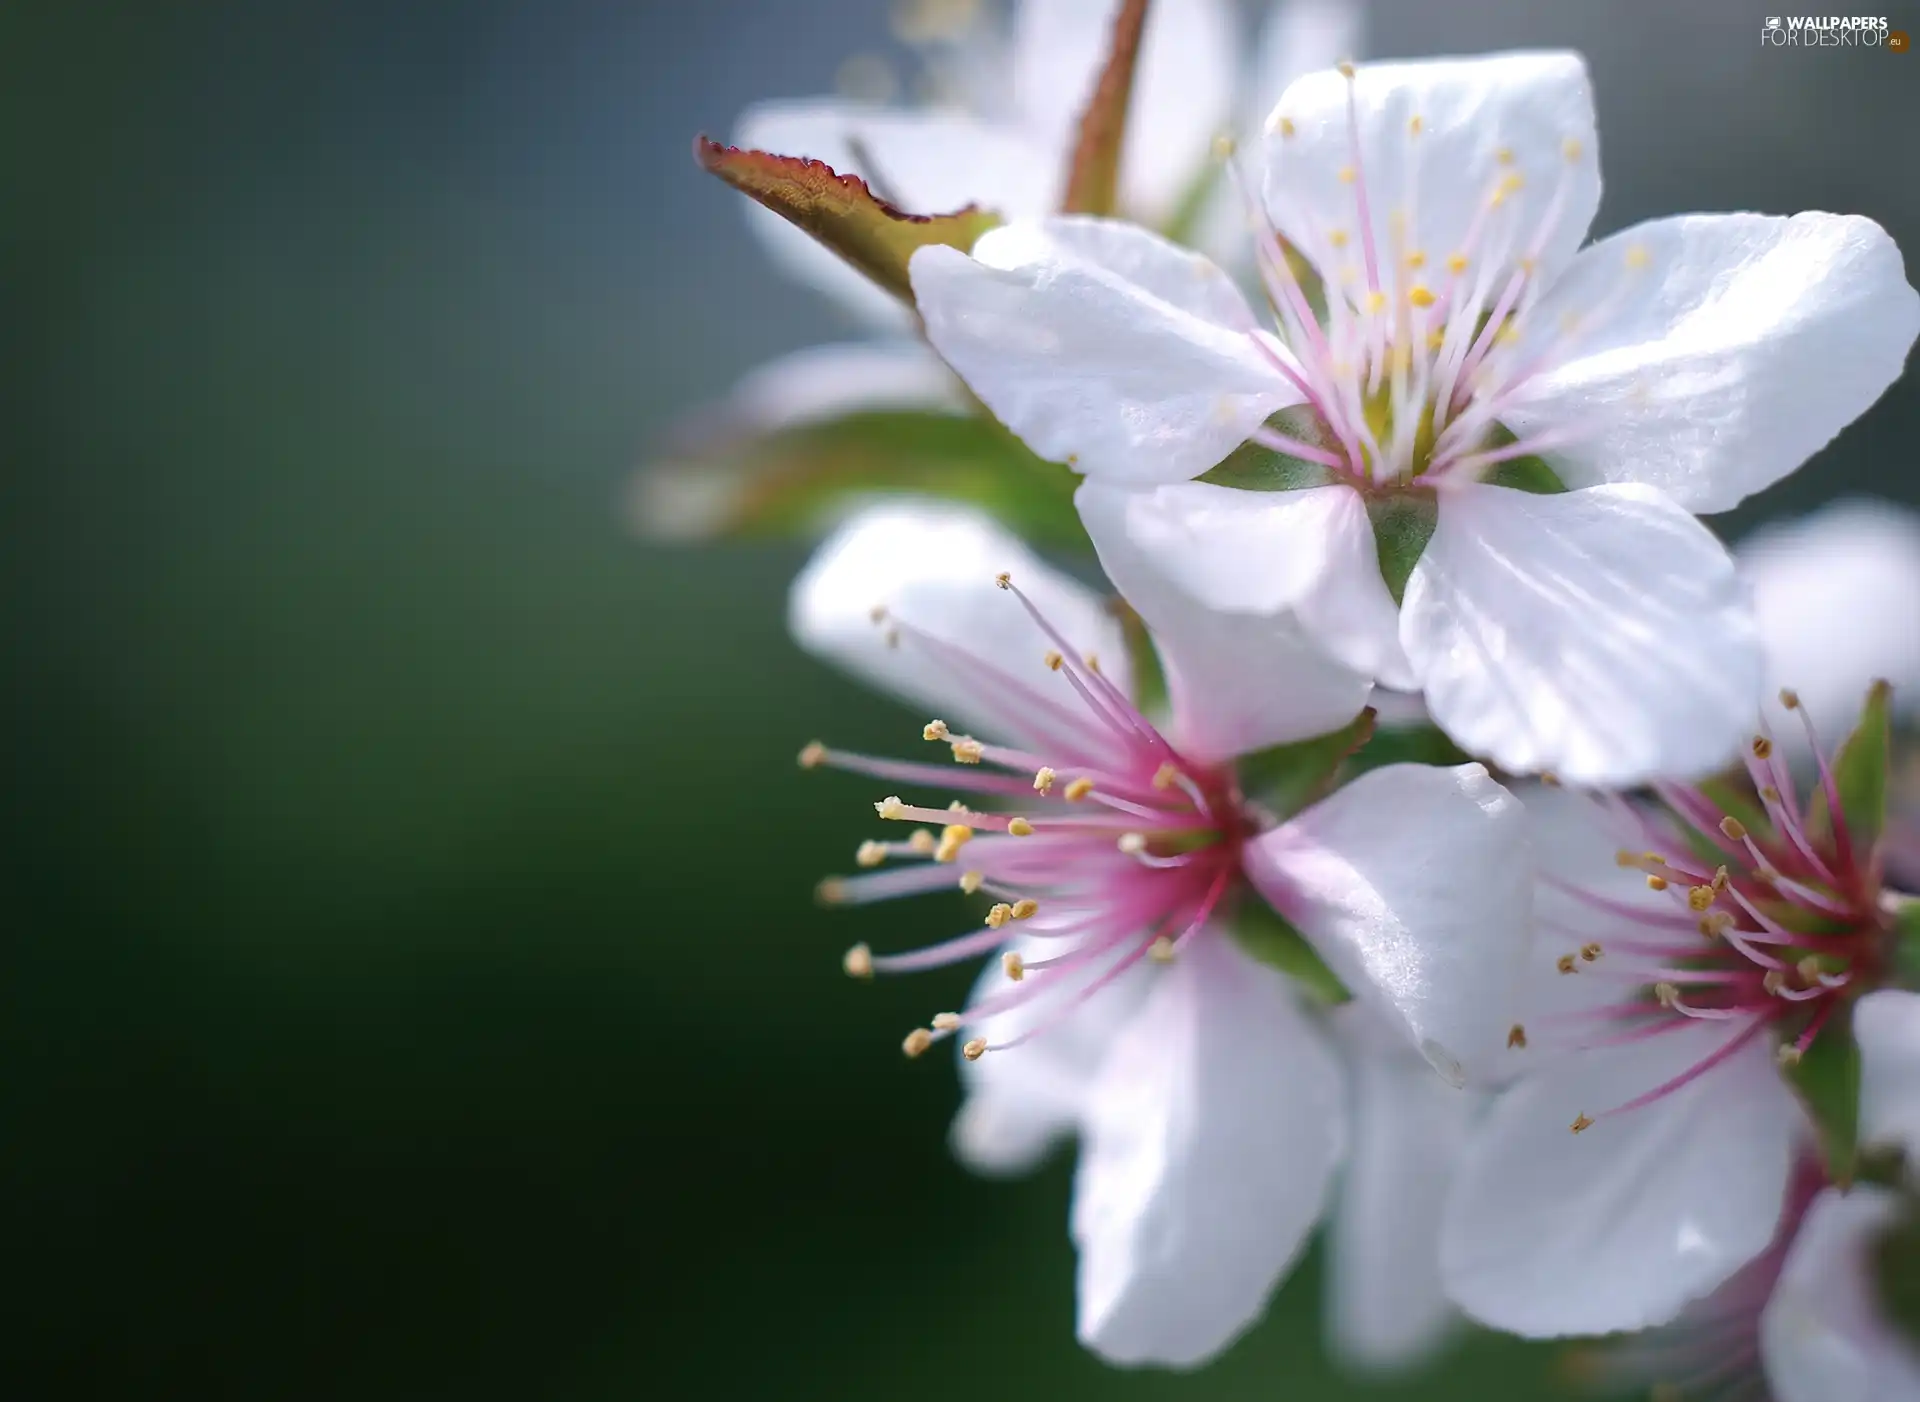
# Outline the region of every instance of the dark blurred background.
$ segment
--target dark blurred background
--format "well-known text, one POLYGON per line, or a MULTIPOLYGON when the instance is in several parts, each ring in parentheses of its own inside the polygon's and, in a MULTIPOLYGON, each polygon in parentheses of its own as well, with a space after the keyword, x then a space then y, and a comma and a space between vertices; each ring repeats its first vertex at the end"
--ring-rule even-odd
MULTIPOLYGON (((143 3, 0 6, 1 322, 9 446, 0 480, 6 719, 0 730, 0 1227, 12 1300, 0 1307, 0 1391, 9 1396, 400 1397, 1242 1398, 1545 1397, 1556 1355, 1478 1341, 1441 1378, 1375 1392, 1338 1381, 1318 1346, 1318 1269, 1297 1275, 1265 1326, 1199 1379, 1106 1372, 1073 1345, 1066 1163, 1019 1185, 972 1181, 944 1152, 956 1080, 942 1058, 903 1064, 897 1037, 966 979, 853 987, 837 971, 846 944, 903 932, 809 903, 813 877, 847 864, 868 786, 796 772, 795 747, 817 733, 884 747, 919 723, 802 659, 783 635, 782 594, 803 546, 656 549, 630 536, 619 508, 626 479, 671 419, 762 358, 834 331, 825 307, 768 270, 730 193, 694 170, 687 143, 757 97, 825 91, 845 55, 884 47, 884 0, 410 4, 143 3)), ((1920 128, 1920 57, 1761 48, 1762 4, 1400 0, 1373 6, 1376 56, 1572 43, 1594 64, 1607 178, 1602 230, 1671 210, 1827 208, 1876 216, 1920 259, 1911 132, 1920 128)), ((1731 530, 1854 489, 1915 498, 1920 395, 1911 379, 1798 477, 1726 523, 1731 530)))

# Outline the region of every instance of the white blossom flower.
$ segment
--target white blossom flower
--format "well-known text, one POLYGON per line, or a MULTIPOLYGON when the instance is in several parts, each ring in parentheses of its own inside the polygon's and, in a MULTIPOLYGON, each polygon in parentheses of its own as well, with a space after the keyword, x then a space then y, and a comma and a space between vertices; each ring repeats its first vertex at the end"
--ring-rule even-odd
POLYGON ((1291 86, 1270 119, 1260 261, 1275 321, 1265 325, 1214 265, 1139 228, 1091 219, 1042 219, 990 231, 968 256, 946 247, 918 250, 909 270, 930 340, 985 404, 1036 451, 1082 471, 1081 513, 1099 548, 1124 535, 1171 589, 1225 612, 1299 618, 1339 657, 1399 689, 1422 689, 1436 722, 1464 747, 1517 772, 1548 769, 1580 782, 1615 783, 1706 771, 1725 761, 1750 718, 1762 664, 1749 601, 1725 551, 1693 514, 1723 510, 1789 473, 1873 402, 1900 373, 1920 315, 1893 242, 1870 220, 1825 214, 1687 216, 1653 221, 1579 249, 1601 192, 1585 64, 1569 53, 1389 64, 1310 75, 1291 86), (1282 454, 1321 485, 1260 492, 1198 480, 1250 442, 1282 454), (1417 556, 1398 604, 1379 566, 1376 538, 1399 532, 1387 555, 1417 556), (1522 490, 1500 479, 1541 459, 1568 491, 1522 490))
POLYGON ((804 647, 943 715, 921 733, 952 751, 955 767, 900 763, 809 745, 802 762, 988 797, 992 810, 881 800, 879 816, 926 824, 903 841, 863 844, 860 865, 905 864, 827 883, 830 901, 859 902, 960 887, 993 899, 985 927, 907 955, 851 950, 846 967, 857 976, 928 968, 999 951, 966 1010, 939 1015, 906 1038, 912 1056, 949 1037, 961 1041, 971 1092, 954 1137, 967 1158, 1004 1171, 1023 1166, 1066 1132, 1083 1140, 1071 1223, 1080 1254, 1079 1331, 1086 1344, 1116 1362, 1190 1365, 1211 1356, 1255 1320, 1317 1221, 1349 1139, 1338 1056, 1286 977, 1242 951, 1227 923, 1236 906, 1264 895, 1289 916, 1410 1059, 1417 1053, 1456 1084, 1497 1057, 1528 935, 1531 872, 1516 803, 1475 764, 1448 771, 1404 764, 1373 770, 1284 820, 1260 811, 1240 791, 1235 756, 1339 729, 1363 704, 1368 684, 1271 620, 1142 608, 1168 673, 1172 712, 1162 729, 1134 704, 1124 635, 1091 591, 1046 566, 985 517, 958 508, 904 503, 865 511, 825 544, 792 590, 791 626, 804 647))
POLYGON ((1440 1260, 1449 1293, 1475 1319, 1529 1337, 1598 1333, 1659 1326, 1725 1281, 1768 1245, 1803 1127, 1802 1109, 1777 1066, 1796 1064, 1850 1000, 1888 977, 1888 919, 1880 897, 1878 852, 1854 835, 1823 757, 1817 793, 1803 803, 1781 754, 1764 733, 1746 751, 1757 798, 1744 819, 1722 809, 1726 790, 1662 783, 1663 816, 1609 795, 1595 798, 1542 788, 1526 799, 1539 869, 1535 979, 1513 1042, 1524 1077, 1498 1100, 1466 1151, 1447 1210, 1440 1260), (1838 814, 1824 837, 1816 812, 1838 814))

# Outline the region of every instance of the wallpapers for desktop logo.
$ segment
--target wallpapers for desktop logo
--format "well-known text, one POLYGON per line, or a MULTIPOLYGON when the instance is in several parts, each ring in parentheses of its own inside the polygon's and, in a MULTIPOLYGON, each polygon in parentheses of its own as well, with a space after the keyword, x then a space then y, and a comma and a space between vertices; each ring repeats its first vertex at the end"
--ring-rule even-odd
POLYGON ((1886 16, 1828 15, 1767 16, 1762 31, 1762 44, 1774 47, 1841 48, 1882 48, 1902 53, 1909 46, 1905 31, 1893 30, 1886 16))

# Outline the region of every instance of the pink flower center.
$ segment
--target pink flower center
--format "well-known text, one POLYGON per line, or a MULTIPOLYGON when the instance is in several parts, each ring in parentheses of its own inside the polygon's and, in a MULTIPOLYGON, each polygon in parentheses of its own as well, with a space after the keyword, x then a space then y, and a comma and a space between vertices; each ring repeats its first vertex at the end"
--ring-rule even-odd
MULTIPOLYGON (((1630 934, 1583 941, 1557 958, 1562 975, 1615 979, 1625 985, 1622 1000, 1565 1016, 1585 1024, 1573 1040, 1588 1047, 1638 1041, 1703 1021, 1724 1025, 1728 1037, 1698 1064, 1606 1113, 1638 1109, 1690 1083, 1763 1033, 1774 1032, 1782 1065, 1798 1063, 1843 1003, 1875 985, 1886 970, 1890 929, 1882 904, 1879 853, 1855 843, 1829 762, 1797 697, 1786 691, 1781 701, 1800 717, 1817 762, 1819 780, 1803 804, 1786 761, 1765 731, 1753 737, 1744 760, 1754 795, 1751 803, 1718 786, 1656 785, 1669 813, 1653 817, 1615 795, 1601 799, 1624 841, 1617 864, 1644 873, 1647 886, 1671 900, 1669 913, 1617 900, 1572 883, 1555 883, 1593 911, 1633 926, 1630 934)), ((1573 1126, 1577 1133, 1594 1122, 1582 1113, 1573 1126)))
POLYGON ((995 1043, 975 1034, 962 1047, 969 1059, 1025 1041, 1095 995, 1145 958, 1171 959, 1199 932, 1235 886, 1247 824, 1230 768, 1195 762, 1179 753, 1090 657, 1081 657, 1007 576, 998 578, 1056 645, 1044 660, 1066 693, 1048 697, 972 653, 882 612, 875 615, 893 645, 921 648, 954 674, 957 684, 1016 701, 1029 734, 1018 747, 990 743, 933 720, 923 728, 923 739, 948 746, 957 767, 890 760, 808 745, 800 762, 979 796, 993 807, 958 801, 940 808, 889 795, 874 805, 882 819, 921 824, 905 840, 864 842, 856 859, 865 869, 901 862, 897 869, 823 881, 820 895, 831 903, 860 903, 952 888, 993 897, 983 927, 914 951, 882 955, 860 944, 847 953, 844 967, 856 978, 937 968, 992 952, 1018 930, 1047 951, 1038 958, 1006 951, 1001 963, 1011 985, 958 1013, 941 1013, 904 1040, 909 1056, 1015 1008, 1042 1001, 1020 1034, 995 1043))

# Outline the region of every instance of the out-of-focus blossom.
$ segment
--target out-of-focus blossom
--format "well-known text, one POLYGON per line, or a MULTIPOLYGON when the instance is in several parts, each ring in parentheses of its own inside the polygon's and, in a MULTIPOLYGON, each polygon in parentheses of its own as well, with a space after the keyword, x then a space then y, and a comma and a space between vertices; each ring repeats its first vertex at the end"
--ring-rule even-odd
POLYGON ((1269 122, 1261 266, 1275 321, 1264 324, 1215 265, 1138 227, 1081 217, 1036 220, 991 230, 971 250, 924 247, 911 260, 912 285, 931 341, 987 406, 1038 453, 1086 474, 1079 505, 1098 549, 1123 537, 1171 587, 1222 613, 1299 620, 1342 660, 1399 689, 1420 689, 1436 722, 1464 747, 1517 772, 1549 770, 1583 783, 1625 783, 1722 765, 1749 724, 1763 662, 1750 604, 1727 554, 1693 513, 1722 511, 1787 474, 1869 406, 1900 373, 1920 317, 1896 247, 1872 220, 1824 214, 1687 216, 1650 222, 1580 249, 1601 191, 1585 64, 1575 54, 1545 53, 1374 66, 1312 75, 1290 86, 1269 122), (1251 443, 1275 464, 1252 491, 1227 462, 1251 443))
MULTIPOLYGON (((949 1037, 960 1040, 970 1088, 954 1137, 967 1159, 1001 1171, 1023 1167, 1067 1132, 1083 1140, 1071 1223, 1080 1254, 1079 1329, 1084 1342, 1115 1362, 1192 1365, 1216 1353, 1257 1317, 1318 1219, 1349 1140, 1340 1058, 1288 979, 1246 953, 1231 931, 1237 908, 1265 897, 1307 937, 1387 1043, 1360 1072, 1362 1142, 1378 1145, 1380 1103, 1420 1059, 1456 1086, 1498 1058, 1528 933, 1531 873, 1517 803, 1479 767, 1385 766, 1288 815, 1265 811, 1242 791, 1236 757, 1339 729, 1364 703, 1368 682, 1269 620, 1225 618, 1129 591, 1129 559, 1106 557, 1110 575, 1150 627, 1169 678, 1170 714, 1158 724, 1135 703, 1124 635, 1099 600, 976 512, 906 503, 863 512, 824 545, 792 591, 792 629, 807 648, 942 716, 921 733, 951 751, 954 767, 903 763, 809 745, 802 762, 985 797, 993 807, 920 805, 892 795, 875 804, 880 817, 925 824, 903 841, 863 844, 860 874, 827 883, 828 899, 850 903, 960 887, 992 898, 984 927, 911 954, 849 953, 848 971, 860 976, 933 967, 999 951, 968 1006, 908 1035, 912 1056, 949 1037)), ((1432 1333, 1423 1298, 1378 1349, 1410 1351, 1432 1333)), ((1379 1268, 1377 1234, 1355 1246, 1358 1269, 1379 1268)), ((1379 1175, 1354 1179, 1356 1202, 1376 1192, 1379 1175)))

